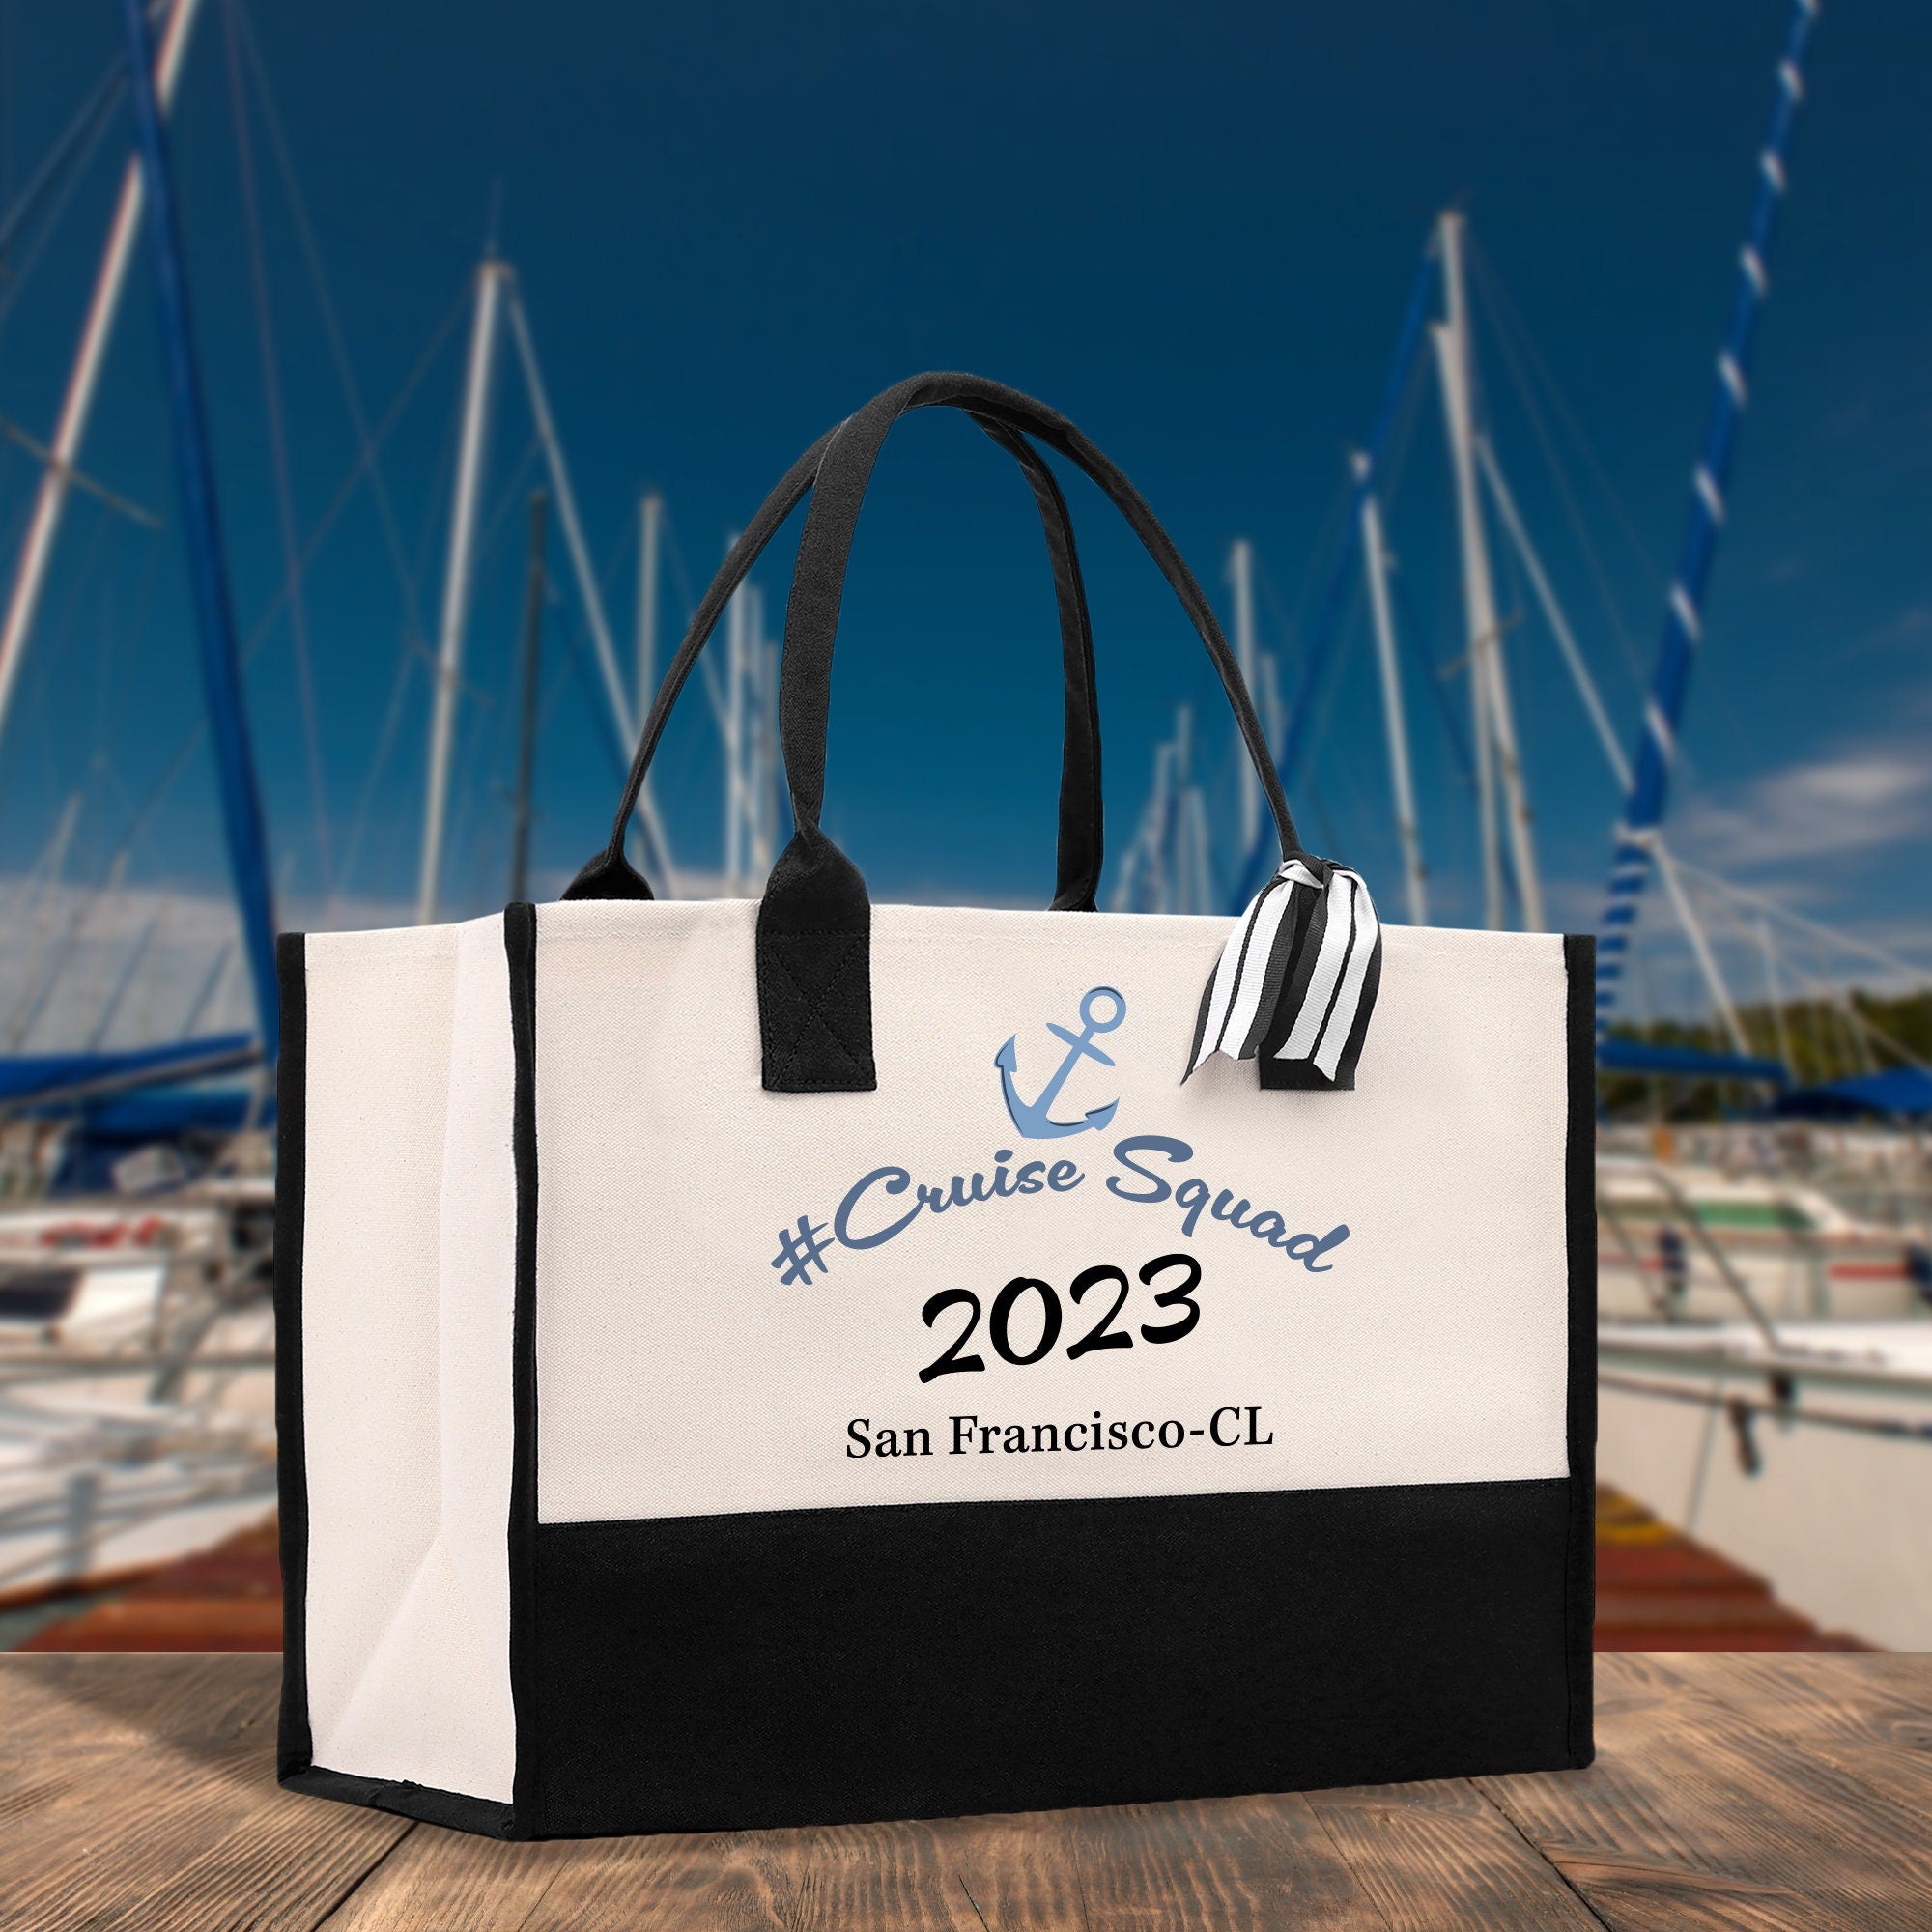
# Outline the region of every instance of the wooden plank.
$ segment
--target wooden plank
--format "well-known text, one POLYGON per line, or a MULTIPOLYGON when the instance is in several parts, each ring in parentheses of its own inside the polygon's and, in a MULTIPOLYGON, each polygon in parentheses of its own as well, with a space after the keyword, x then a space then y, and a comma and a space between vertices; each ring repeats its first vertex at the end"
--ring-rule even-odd
POLYGON ((800 1871, 796 1917, 787 1920, 800 1932, 828 1932, 903 1926, 911 1932, 983 1932, 983 1927, 1081 1926, 1076 1886, 1041 1855, 1046 1847, 1037 1813, 970 1818, 869 1824, 822 1830, 813 1833, 800 1871))
MULTIPOLYGON (((0 1845, 0 1890, 10 1922, 40 1932, 135 1932, 308 1931, 410 1828, 405 1820, 291 1798, 272 1783, 272 1741, 277 1666, 272 1659, 132 1658, 86 1656, 5 1660, 6 1705, 49 1693, 66 1711, 77 1773, 56 1798, 33 1807, 31 1830, 14 1828, 0 1845)), ((0 1774, 0 1801, 24 1771, 0 1774)))
POLYGON ((1054 1861, 1049 1843, 1054 1834, 1037 1814, 1006 1814, 970 1818, 867 1824, 814 1832, 801 1862, 795 1916, 786 1920, 799 1932, 870 1932, 874 1927, 907 1927, 909 1932, 984 1932, 984 1927, 1080 1927, 1082 1920, 1069 1857, 1054 1861))
POLYGON ((247 1657, 0 1657, 0 1922, 44 1932, 554 1932, 606 1922, 643 1932, 867 1932, 875 1926, 954 1932, 1149 1932, 1293 1924, 1316 1932, 1424 1932, 1479 1924, 1488 1932, 1719 1927, 1753 1932, 1932 1925, 1932 1659, 1606 1656, 1599 1661, 1601 1762, 1587 1773, 831 1830, 509 1845, 277 1791, 271 1781, 274 1662, 247 1657))
MULTIPOLYGON (((1662 1932, 1690 1925, 1736 1928, 1736 1932, 1925 1931, 1932 1869, 1919 1818, 1830 1763, 1753 1723, 1700 1687, 1696 1657, 1659 1659, 1625 1653, 1599 1659, 1597 1719, 1600 1759, 1591 1771, 1477 1780, 1478 1789, 1503 1809, 1615 1932, 1662 1932)), ((1819 1661, 1817 1682, 1833 1682, 1844 1666, 1819 1661)))
POLYGON ((155 1725, 177 1726, 209 1709, 212 1702, 240 1694, 244 1700, 257 1694, 252 1685, 239 1690, 217 1658, 184 1656, 161 1658, 0 1655, 0 1777, 38 1761, 46 1744, 80 1753, 131 1748, 147 1741, 155 1725))
POLYGON ((626 1932, 647 1932, 659 1926, 761 1928, 786 1926, 796 1898, 798 1868, 812 1834, 801 1832, 739 1832, 641 1838, 586 1838, 576 1841, 519 1932, 578 1932, 585 1925, 622 1925, 626 1932))
MULTIPOLYGON (((1120 1807, 1064 1814, 1041 1824, 1061 1827, 1069 1841, 1082 1916, 1037 1922, 1153 1931, 1179 1927, 1237 1928, 1293 1925, 1297 1932, 1387 1932, 1388 1921, 1304 1795, 1287 1794, 1120 1807)), ((1011 1921, 1004 1911, 985 1913, 988 1926, 1006 1927, 1011 1921)))
POLYGON ((1351 1874, 1302 1799, 1258 1797, 844 1828, 820 1833, 804 1880, 796 1932, 858 1932, 858 1928, 916 1928, 928 1932, 1112 1932, 1112 1928, 1234 1928, 1293 1923, 1311 1932, 1387 1932, 1381 1917, 1360 1894, 1351 1874))
POLYGON ((1657 1519, 1646 1507, 1601 1484, 1597 1492, 1595 1648, 1600 1651, 1772 1651, 1861 1650, 1866 1647, 1851 1637, 1824 1634, 1809 1620, 1776 1599, 1767 1580, 1657 1519))
POLYGON ((1849 1657, 1828 1673, 1792 1665, 1788 1660, 1762 1654, 1698 1658, 1693 1671, 1671 1660, 1668 1667, 1738 1712, 1746 1720, 1832 1764, 1917 1815, 1932 1835, 1932 1657, 1875 1653, 1849 1657))
POLYGON ((586 1849, 580 1841, 511 1843, 419 1824, 323 1922, 318 1932, 523 1932, 560 1869, 583 1859, 586 1849))
POLYGON ((1486 1932, 1602 1932, 1597 1921, 1559 1873, 1497 1808, 1487 1803, 1463 1780, 1316 1792, 1307 1801, 1392 1932, 1449 1932, 1478 1925, 1486 1932))
POLYGON ((139 1577, 122 1595, 43 1626, 21 1649, 33 1652, 111 1651, 133 1652, 279 1652, 282 1647, 282 1603, 275 1522, 271 1519, 207 1550, 171 1562, 139 1577))
POLYGON ((1386 1932, 1387 1921, 1366 1895, 1303 1798, 1288 1797, 867 1825, 822 1830, 619 1842, 574 1861, 546 1890, 525 1932, 594 1922, 614 1910, 645 1928, 785 1927, 787 1932, 869 1932, 870 1927, 927 1932, 1085 1932, 1086 1928, 1258 1927, 1292 1922, 1312 1932, 1386 1932))
POLYGON ((216 1660, 190 1658, 8 1658, 0 1674, 0 1807, 14 1817, 15 1827, 0 1844, 0 1895, 16 1895, 49 1873, 62 1880, 74 1858, 87 1855, 96 1838, 99 1795, 139 1783, 156 1811, 168 1804, 172 1760, 155 1753, 156 1737, 175 1739, 185 1751, 204 1749, 260 1718, 264 1689, 249 1672, 239 1678, 216 1660))
POLYGON ((82 1902, 34 1922, 40 1932, 310 1932, 337 1902, 352 1894, 416 1827, 389 1814, 285 1795, 270 1783, 250 1803, 224 1807, 229 1823, 213 1841, 175 1867, 170 1858, 183 1836, 181 1811, 128 1846, 117 1845, 99 1881, 112 1904, 82 1902))

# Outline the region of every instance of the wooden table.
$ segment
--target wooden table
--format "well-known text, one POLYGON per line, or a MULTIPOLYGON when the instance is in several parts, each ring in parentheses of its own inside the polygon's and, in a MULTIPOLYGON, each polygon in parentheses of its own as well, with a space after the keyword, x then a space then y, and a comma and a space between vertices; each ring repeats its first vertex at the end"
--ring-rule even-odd
POLYGON ((1599 1658, 1599 1763, 1587 1772, 1094 1810, 810 1831, 511 1845, 278 1792, 269 1776, 278 1660, 264 1656, 0 1655, 0 1925, 13 1932, 126 1927, 147 1932, 469 1932, 469 1928, 1155 1928, 1281 1926, 1346 1932, 1668 1928, 1932 1928, 1932 1656, 1627 1655, 1599 1658))

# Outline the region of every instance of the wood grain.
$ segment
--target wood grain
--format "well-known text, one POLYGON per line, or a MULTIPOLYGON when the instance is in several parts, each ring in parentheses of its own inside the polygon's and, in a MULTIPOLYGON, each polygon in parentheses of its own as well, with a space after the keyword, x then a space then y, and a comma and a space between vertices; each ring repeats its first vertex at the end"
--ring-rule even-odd
MULTIPOLYGON (((1829 1761, 1752 1722, 1702 1687, 1699 1656, 1600 1658, 1596 1715, 1600 1760, 1589 1773, 1477 1780, 1479 1786, 1613 1928, 1736 1927, 1741 1932, 1828 1932, 1828 1928, 1922 1932, 1932 1920, 1932 1862, 1919 1818, 1829 1761)), ((1835 1681, 1856 1692, 1856 1673, 1838 1664, 1835 1681)), ((1796 1658, 1783 1665, 1804 1679, 1796 1658)))
POLYGON ((582 1856, 583 1847, 572 1842, 513 1844, 417 1824, 322 1922, 322 1932, 523 1932, 560 1868, 582 1856))
POLYGON ((759 1932, 791 1924, 799 1875, 800 1846, 810 1833, 760 1832, 582 1841, 547 1891, 521 1932, 581 1932, 581 1928, 610 1924, 639 1932, 659 1932, 659 1928, 731 1928, 731 1932, 759 1932))
POLYGON ((1310 1804, 1373 1897, 1391 1932, 1437 1932, 1437 1928, 1482 1927, 1485 1932, 1598 1932, 1597 1922, 1564 1879, 1520 1834, 1508 1818, 1461 1780, 1312 1793, 1310 1804))
POLYGON ((1757 1727, 1774 1733, 1800 1750, 1824 1759, 1918 1815, 1932 1837, 1932 1714, 1925 1697, 1926 1659, 1869 1652, 1847 1661, 1848 1667, 1824 1679, 1780 1669, 1776 1659, 1747 1654, 1700 1659, 1693 1677, 1698 1686, 1757 1727))
POLYGON ((1291 1925, 1300 1932, 1642 1932, 1710 1927, 1741 1932, 1932 1928, 1932 1657, 1684 1655, 1599 1658, 1599 1764, 1580 1773, 819 1830, 509 1845, 278 1791, 270 1772, 276 1661, 248 1656, 0 1655, 0 1926, 13 1932, 561 1932, 609 1926, 651 1932, 1218 1932, 1291 1925))
POLYGON ((0 1731, 14 1738, 13 1715, 24 1705, 40 1747, 30 1766, 0 1769, 0 1805, 9 1805, 20 1785, 57 1768, 75 1774, 61 1791, 10 1819, 0 1851, 0 1922, 37 1932, 220 1932, 245 1925, 253 1932, 306 1932, 410 1830, 406 1821, 369 1812, 344 1812, 334 1820, 298 1815, 271 1778, 277 1659, 98 1656, 3 1658, 0 1731), (48 1742, 48 1731, 64 1719, 69 1742, 48 1742))
MULTIPOLYGON (((1094 1926, 1142 1928, 1293 1926, 1315 1932, 1383 1932, 1388 1922, 1348 1857, 1305 1796, 1293 1794, 1127 1807, 1062 1814, 1070 1830, 1079 1893, 1094 1926)), ((1040 1848, 1050 1867, 1053 1863, 1050 1841, 1040 1848)), ((1009 1922, 988 1915, 989 1926, 1009 1922)))
POLYGON ((800 1860, 796 1910, 785 1921, 798 1932, 839 1932, 844 1926, 891 1923, 921 1932, 982 1932, 982 1927, 1082 1926, 1075 1871, 1062 1841, 1043 1859, 1037 1818, 1014 1815, 837 1828, 811 1833, 800 1860))

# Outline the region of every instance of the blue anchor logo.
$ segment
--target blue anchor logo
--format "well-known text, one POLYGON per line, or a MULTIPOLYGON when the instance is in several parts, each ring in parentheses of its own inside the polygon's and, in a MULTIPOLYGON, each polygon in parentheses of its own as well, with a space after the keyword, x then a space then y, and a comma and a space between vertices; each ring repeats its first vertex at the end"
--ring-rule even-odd
POLYGON ((1050 1022, 1046 1029, 1069 1047, 1066 1055, 1040 1094, 1030 1103, 1022 1099, 1015 1086, 1016 1037, 1009 1037, 995 1056, 995 1063, 1001 1070, 1006 1102, 1014 1125, 1028 1139, 1056 1138, 1107 1127, 1117 1111, 1118 1099, 1089 1111, 1081 1120, 1065 1122, 1053 1120, 1049 1111, 1079 1060, 1088 1057, 1110 1068, 1117 1063, 1093 1041, 1094 1036, 1118 1029, 1126 1011, 1124 998, 1112 987, 1098 986, 1086 992, 1079 1007, 1082 1031, 1078 1034, 1050 1022))

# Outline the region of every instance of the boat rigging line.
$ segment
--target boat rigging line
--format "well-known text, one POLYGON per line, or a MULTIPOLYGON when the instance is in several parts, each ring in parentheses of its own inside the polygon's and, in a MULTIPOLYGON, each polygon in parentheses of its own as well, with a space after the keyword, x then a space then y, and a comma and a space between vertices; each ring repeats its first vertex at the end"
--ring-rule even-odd
MULTIPOLYGON (((391 422, 445 338, 443 329, 436 332, 382 426, 373 430, 348 350, 346 338, 270 83, 245 9, 239 0, 226 0, 251 71, 256 96, 315 299, 324 333, 360 455, 351 482, 366 469, 373 504, 404 602, 408 639, 428 657, 416 581, 410 569, 395 510, 377 456, 391 422)), ((452 330, 467 299, 467 288, 453 304, 445 326, 452 330)))
MULTIPOLYGON (((119 312, 149 189, 139 158, 129 158, 124 169, 122 183, 56 427, 49 444, 50 460, 44 465, 0 630, 0 738, 4 732, 26 644, 39 606, 72 476, 91 416, 105 354, 119 312)), ((144 73, 142 91, 153 95, 156 115, 165 114, 172 102, 201 0, 174 0, 150 76, 144 73)), ((141 14, 141 44, 147 45, 147 18, 141 14)))
POLYGON ((224 52, 249 263, 265 418, 285 578, 292 652, 295 665, 309 784, 313 834, 326 926, 333 925, 335 875, 311 650, 299 555, 270 288, 262 234, 258 187, 243 83, 236 0, 227 0, 224 9, 224 52))

